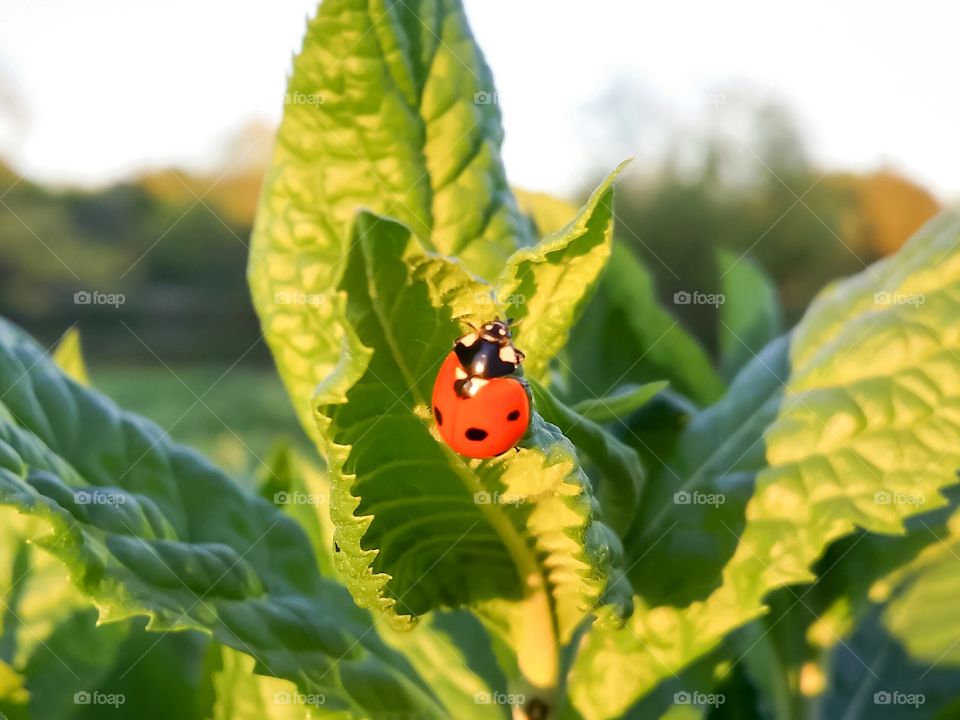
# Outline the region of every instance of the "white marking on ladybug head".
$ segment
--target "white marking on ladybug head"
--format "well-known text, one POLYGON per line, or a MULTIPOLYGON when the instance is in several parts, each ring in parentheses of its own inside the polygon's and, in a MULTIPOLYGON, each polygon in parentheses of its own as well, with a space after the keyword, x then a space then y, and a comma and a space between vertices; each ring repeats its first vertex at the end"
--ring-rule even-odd
POLYGON ((509 328, 502 322, 498 320, 481 325, 480 333, 480 337, 485 340, 499 344, 504 344, 511 336, 509 328))
POLYGON ((501 347, 499 351, 499 356, 502 361, 507 364, 516 365, 519 361, 517 353, 513 347, 509 344, 501 347))
POLYGON ((455 369, 455 378, 458 380, 462 380, 467 379, 468 375, 462 367, 458 366, 455 369))
POLYGON ((470 347, 480 338, 476 332, 471 332, 466 334, 459 338, 457 342, 466 347, 470 347))

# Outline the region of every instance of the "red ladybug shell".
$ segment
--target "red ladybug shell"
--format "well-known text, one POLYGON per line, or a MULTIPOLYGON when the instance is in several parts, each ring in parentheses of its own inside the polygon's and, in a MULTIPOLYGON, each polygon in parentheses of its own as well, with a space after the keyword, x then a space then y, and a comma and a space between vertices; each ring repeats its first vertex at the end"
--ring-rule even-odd
POLYGON ((461 397, 455 389, 456 371, 461 366, 455 352, 450 352, 437 375, 432 397, 434 418, 441 437, 454 450, 462 455, 473 458, 487 458, 499 455, 514 447, 527 430, 530 417, 529 400, 524 386, 514 377, 490 378, 473 397, 461 397))

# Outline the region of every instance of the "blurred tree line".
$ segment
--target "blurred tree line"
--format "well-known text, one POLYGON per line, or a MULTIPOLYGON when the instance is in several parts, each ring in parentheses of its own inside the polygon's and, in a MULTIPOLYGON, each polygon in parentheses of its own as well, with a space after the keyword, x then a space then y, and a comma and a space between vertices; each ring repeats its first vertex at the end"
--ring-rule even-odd
MULTIPOLYGON (((87 355, 100 363, 156 362, 148 348, 161 349, 163 362, 231 363, 248 351, 247 361, 268 362, 245 284, 246 256, 259 187, 270 146, 270 129, 251 125, 226 148, 221 168, 206 175, 168 169, 94 192, 41 187, 0 164, 0 313, 26 326, 41 339, 52 344, 71 324, 79 323, 87 355), (77 292, 124 295, 122 305, 76 304, 77 292)), ((824 172, 813 164, 790 114, 777 104, 733 95, 712 102, 712 122, 690 130, 662 118, 633 135, 623 119, 645 116, 632 90, 621 88, 597 102, 604 118, 620 123, 602 128, 603 170, 638 147, 657 147, 658 153, 642 153, 617 189, 617 233, 649 264, 665 304, 714 351, 716 344, 716 307, 672 302, 678 291, 720 293, 720 276, 714 250, 722 247, 761 265, 776 282, 790 324, 799 316, 816 291, 833 278, 861 271, 865 265, 894 250, 939 207, 928 191, 888 170, 862 174, 824 172)))
MULTIPOLYGON (((79 325, 88 357, 107 362, 156 362, 150 350, 161 352, 164 362, 191 362, 232 363, 258 341, 259 332, 244 280, 250 232, 263 168, 261 161, 254 166, 247 163, 205 176, 174 170, 153 173, 102 190, 86 191, 40 187, 0 164, 0 313, 26 326, 42 340, 52 344, 73 322, 79 325), (122 302, 82 304, 80 293, 122 297, 122 302)), ((268 352, 259 343, 249 355, 266 363, 268 352)))
POLYGON ((722 271, 718 267, 717 248, 725 249, 764 268, 778 288, 788 328, 796 322, 817 291, 833 279, 857 273, 872 262, 895 251, 941 207, 930 192, 888 168, 862 173, 824 171, 813 163, 795 119, 780 103, 742 91, 709 96, 699 124, 690 128, 655 117, 663 112, 643 91, 629 82, 616 82, 593 108, 599 120, 604 165, 637 152, 635 148, 660 147, 660 153, 642 152, 617 189, 615 210, 618 236, 643 258, 655 277, 662 302, 716 353, 717 310, 716 306, 673 303, 674 293, 683 292, 722 293, 722 271), (647 124, 623 126, 623 117, 648 118, 647 124), (664 126, 675 128, 664 135, 664 126))

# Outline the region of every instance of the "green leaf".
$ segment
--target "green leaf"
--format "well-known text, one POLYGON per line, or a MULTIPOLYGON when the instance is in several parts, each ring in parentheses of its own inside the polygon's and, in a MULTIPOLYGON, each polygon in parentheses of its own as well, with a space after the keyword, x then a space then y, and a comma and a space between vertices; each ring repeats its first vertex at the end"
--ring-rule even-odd
POLYGON ((573 411, 595 422, 602 423, 623 419, 644 406, 656 395, 667 387, 669 383, 665 381, 636 385, 627 385, 620 388, 613 394, 600 398, 584 400, 572 406, 573 411))
MULTIPOLYGON (((29 710, 31 717, 40 718, 72 717, 76 712, 75 693, 92 692, 99 688, 117 659, 123 642, 130 633, 129 623, 113 623, 101 626, 96 625, 97 613, 94 608, 88 607, 73 613, 56 625, 50 635, 34 649, 24 668, 27 689, 30 693, 29 710)), ((124 710, 131 710, 136 699, 132 697, 130 705, 125 704, 124 710)), ((104 688, 106 694, 117 694, 113 688, 104 688)))
POLYGON ((599 471, 598 495, 605 522, 620 535, 625 533, 631 522, 636 511, 645 481, 644 471, 639 457, 636 452, 592 420, 579 414, 565 405, 545 388, 533 380, 531 385, 538 410, 545 419, 560 428, 561 432, 573 442, 577 449, 588 457, 599 471))
MULTIPOLYGON (((456 717, 502 717, 502 707, 482 703, 496 692, 506 695, 511 689, 492 656, 491 639, 477 620, 465 611, 429 613, 413 630, 395 631, 384 624, 378 627, 378 632, 385 642, 403 655, 420 677, 424 678, 449 713, 456 717)), ((280 441, 268 459, 270 471, 261 492, 266 499, 280 503, 282 509, 296 519, 309 535, 323 574, 334 576, 334 528, 329 515, 330 486, 327 476, 285 441, 280 441)), ((249 689, 245 672, 240 670, 231 677, 244 683, 244 689, 237 688, 245 707, 256 707, 255 697, 263 697, 273 686, 260 682, 249 689), (256 693, 254 698, 244 699, 248 689, 256 693)), ((225 700, 219 715, 213 719, 230 717, 229 712, 238 712, 235 701, 225 700)), ((232 664, 235 669, 243 656, 225 647, 222 652, 237 655, 232 664)))
MULTIPOLYGON (((12 718, 27 718, 30 712, 49 708, 49 698, 31 696, 30 680, 27 667, 38 649, 43 649, 61 624, 68 622, 72 615, 86 604, 81 595, 68 584, 66 571, 58 561, 28 544, 27 539, 42 525, 34 519, 20 516, 7 507, 0 511, 0 612, 0 711, 12 718)), ((62 679, 63 674, 69 673, 72 679, 83 674, 71 667, 60 666, 45 674, 62 679)))
POLYGON ((671 457, 682 433, 699 411, 696 405, 681 394, 668 387, 652 397, 649 402, 618 423, 609 423, 609 429, 638 452, 646 468, 653 470, 661 468, 666 460, 671 457))
POLYGON ((565 227, 545 238, 535 246, 518 250, 507 262, 498 282, 495 298, 508 306, 503 314, 513 319, 516 325, 515 341, 519 347, 529 349, 523 369, 528 376, 541 379, 547 371, 548 362, 565 346, 570 329, 581 314, 599 279, 609 257, 613 227, 613 182, 627 163, 623 163, 595 190, 586 204, 565 227))
MULTIPOLYGON (((924 717, 955 718, 960 699, 957 689, 960 678, 959 657, 952 646, 958 638, 955 616, 948 608, 955 603, 955 594, 948 589, 955 584, 960 517, 954 512, 945 524, 934 521, 929 514, 916 517, 909 537, 883 538, 862 537, 860 545, 873 544, 880 548, 882 538, 902 563, 892 572, 882 573, 870 589, 868 602, 851 612, 848 606, 843 608, 844 627, 840 633, 823 636, 819 620, 807 633, 824 648, 821 666, 825 687, 824 692, 814 700, 814 710, 826 717, 874 718, 895 719, 919 713, 924 717), (903 561, 902 554, 906 548, 915 549, 925 544, 925 548, 914 557, 903 561), (889 704, 876 701, 877 693, 888 695, 889 704)), ((874 574, 874 567, 854 569, 853 578, 857 573, 874 574)), ((887 557, 879 557, 880 565, 894 565, 887 557)), ((861 550, 859 546, 847 549, 852 556, 861 550)))
POLYGON ((53 354, 53 359, 66 375, 82 385, 90 385, 90 380, 83 357, 79 330, 75 327, 71 327, 62 337, 53 354))
POLYGON ((478 720, 504 718, 507 708, 503 704, 492 702, 495 692, 506 696, 512 690, 494 655, 488 633, 472 614, 462 610, 451 612, 438 611, 430 614, 412 630, 394 631, 384 627, 380 628, 384 641, 403 655, 425 680, 444 705, 451 717, 478 720))
POLYGON ((948 522, 945 537, 932 536, 933 542, 912 561, 878 582, 881 587, 874 590, 891 596, 880 618, 889 634, 897 639, 910 656, 931 668, 935 666, 944 669, 960 667, 960 650, 957 646, 960 635, 960 623, 956 616, 956 602, 955 581, 960 570, 960 514, 954 514, 948 522))
POLYGON ((527 648, 544 666, 528 670, 541 678, 556 671, 556 634, 562 642, 601 597, 619 541, 599 519, 588 481, 568 440, 536 414, 519 449, 489 461, 466 461, 437 438, 429 400, 436 372, 460 331, 455 320, 477 307, 476 282, 458 265, 441 258, 422 255, 415 240, 404 226, 363 212, 357 218, 355 242, 342 287, 350 344, 338 371, 319 386, 314 399, 333 488, 332 513, 338 547, 337 564, 358 604, 385 612, 401 625, 435 607, 474 604, 506 597, 530 608, 525 625, 535 648, 527 648))
POLYGON ((717 249, 717 265, 721 275, 721 293, 724 300, 718 311, 720 326, 718 332, 721 368, 725 377, 729 379, 755 355, 761 351, 766 345, 783 332, 782 310, 777 289, 770 278, 752 260, 723 249, 717 249))
POLYGON ((56 559, 30 545, 27 541, 43 529, 43 525, 34 519, 20 516, 8 508, 2 508, 2 534, 0 542, 0 659, 21 670, 37 646, 45 641, 58 625, 87 604, 81 595, 68 584, 66 571, 56 559))
MULTIPOLYGON (((482 702, 496 693, 508 694, 511 689, 492 656, 491 640, 483 626, 466 611, 429 613, 413 630, 396 631, 384 624, 378 627, 378 632, 385 642, 403 655, 420 677, 424 678, 449 713, 456 717, 502 717, 502 707, 482 702)), ((285 441, 279 441, 268 459, 270 470, 260 492, 265 498, 279 504, 284 511, 296 519, 309 535, 323 574, 335 576, 334 528, 329 515, 330 485, 327 476, 285 441)), ((228 682, 240 682, 244 686, 232 692, 240 695, 234 700, 217 701, 221 708, 213 720, 230 718, 233 711, 241 719, 258 707, 256 699, 280 692, 290 693, 290 689, 277 689, 270 678, 255 677, 256 684, 249 686, 244 656, 224 646, 221 651, 235 655, 231 665, 235 671, 228 682), (237 702, 243 702, 244 711, 237 709, 237 702)))
POLYGON ((957 689, 960 676, 955 668, 948 665, 931 667, 931 663, 912 659, 897 638, 890 636, 878 618, 875 610, 843 644, 838 646, 831 654, 826 665, 825 690, 820 696, 811 700, 811 712, 819 713, 818 717, 840 717, 852 720, 901 720, 912 717, 948 719, 956 717, 960 702, 957 689))
POLYGON ((326 711, 326 697, 321 693, 304 693, 292 682, 256 674, 255 660, 248 655, 224 646, 216 646, 216 668, 213 674, 213 683, 216 700, 208 720, 306 720, 319 717, 335 720, 350 720, 356 716, 346 711, 326 711))
POLYGON ((16 664, 12 667, 3 663, 20 681, 11 692, 0 691, 0 710, 11 717, 56 718, 73 717, 83 709, 76 705, 75 694, 99 691, 108 695, 125 695, 123 710, 145 720, 162 717, 199 718, 198 714, 185 711, 193 706, 197 677, 183 677, 190 661, 170 662, 164 651, 169 644, 185 642, 193 633, 160 636, 148 634, 128 621, 97 625, 97 611, 71 583, 63 563, 50 554, 27 543, 27 539, 44 534, 41 520, 16 513, 8 506, 2 509, 4 534, 0 542, 0 576, 6 588, 2 598, 4 617, 0 655, 16 664), (137 673, 151 673, 144 684, 136 685, 137 673), (129 643, 136 637, 147 639, 138 647, 129 643))
MULTIPOLYGON (((816 586, 827 585, 826 599, 839 596, 829 611, 841 621, 813 623, 807 634, 822 651, 826 689, 815 703, 827 714, 849 713, 849 717, 902 717, 904 696, 923 694, 922 714, 931 717, 954 717, 959 698, 957 688, 960 681, 960 655, 954 646, 960 634, 955 616, 955 592, 951 591, 960 562, 956 554, 960 548, 960 516, 953 507, 911 518, 909 534, 899 537, 862 535, 834 548, 824 561, 834 560, 825 580, 816 586), (878 706, 873 700, 874 693, 900 693, 900 705, 878 706), (844 574, 848 580, 845 586, 839 581, 844 574), (841 626, 824 630, 823 625, 841 626)), ((908 705, 906 709, 913 715, 914 708, 908 705)), ((956 501, 957 492, 948 493, 956 501)))
POLYGON ((590 400, 605 396, 622 384, 639 384, 667 380, 672 387, 699 404, 715 401, 724 392, 724 384, 713 368, 707 355, 694 339, 658 304, 652 278, 649 272, 624 244, 614 241, 608 267, 595 294, 571 334, 577 339, 568 346, 567 372, 570 398, 590 400))
POLYGON ((305 457, 287 439, 279 439, 266 459, 267 464, 259 490, 262 497, 273 503, 298 522, 309 537, 321 574, 327 577, 335 577, 334 557, 334 528, 330 519, 330 485, 328 476, 305 457))
POLYGON ((24 685, 25 679, 6 663, 0 660, 0 716, 10 720, 26 720, 29 716, 28 710, 29 694, 24 685))
MULTIPOLYGON (((897 689, 902 692, 925 692, 924 712, 934 713, 936 703, 944 701, 942 689, 952 672, 947 664, 931 670, 932 661, 911 660, 904 650, 903 643, 880 624, 881 610, 902 595, 902 577, 915 578, 920 552, 942 543, 946 549, 953 532, 947 525, 955 510, 958 486, 945 491, 952 504, 931 513, 923 513, 906 520, 907 535, 878 535, 861 531, 834 543, 813 567, 818 579, 810 587, 781 588, 766 599, 772 613, 751 623, 764 638, 758 646, 769 645, 785 667, 791 693, 788 700, 797 715, 842 716, 854 705, 852 696, 869 689, 860 705, 859 716, 881 711, 872 704, 872 692, 897 689), (823 693, 813 693, 820 685, 826 687, 823 693), (805 688, 796 681, 806 677, 805 688)), ((771 664, 751 650, 742 651, 744 664, 762 666, 765 672, 771 664)), ((937 631, 952 638, 957 637, 942 622, 937 631)), ((769 686, 757 683, 758 691, 769 686)), ((955 691, 945 699, 952 701, 955 691)))
POLYGON ((770 345, 741 372, 721 401, 692 417, 671 453, 651 466, 652 480, 647 484, 634 524, 625 541, 629 574, 650 604, 683 605, 704 597, 721 582, 721 572, 733 554, 745 521, 745 506, 753 495, 756 476, 766 465, 763 443, 758 440, 776 417, 789 368, 786 337, 770 345))
POLYGON ((457 0, 412 0, 406 3, 327 0, 310 23, 301 52, 295 58, 273 159, 264 184, 252 239, 249 275, 253 298, 266 337, 301 422, 312 439, 318 439, 310 402, 314 387, 335 370, 345 336, 337 329, 335 289, 339 284, 348 255, 350 225, 359 206, 404 222, 431 250, 458 257, 474 274, 493 279, 515 248, 534 243, 529 221, 520 214, 507 184, 499 153, 503 134, 491 74, 470 33, 462 7, 457 0))
POLYGON ((0 321, 0 387, 6 388, 0 410, 0 501, 42 521, 50 532, 36 541, 68 566, 73 583, 96 604, 104 623, 140 614, 149 617, 151 630, 195 629, 212 634, 217 640, 257 658, 257 670, 294 681, 306 691, 326 693, 329 709, 374 712, 386 702, 401 710, 443 718, 444 712, 402 658, 381 643, 365 613, 357 609, 343 589, 319 576, 310 544, 302 530, 276 507, 242 490, 197 454, 168 441, 155 425, 118 410, 107 398, 65 379, 39 347, 8 324, 0 321))
MULTIPOLYGON (((946 504, 938 489, 952 482, 960 459, 960 313, 957 300, 960 281, 960 216, 947 212, 919 232, 896 256, 826 290, 814 303, 790 340, 790 377, 778 401, 777 418, 763 434, 751 437, 734 433, 715 452, 751 455, 755 446, 764 443, 766 464, 756 477, 756 491, 745 511, 745 524, 734 554, 723 570, 721 585, 707 597, 684 608, 639 604, 625 631, 602 628, 590 634, 572 673, 570 690, 574 705, 586 718, 615 717, 663 677, 710 649, 727 632, 764 612, 763 598, 774 588, 811 581, 810 566, 829 544, 860 526, 872 532, 902 533, 905 518, 946 504), (923 501, 885 502, 881 493, 923 501), (616 675, 604 674, 616 657, 616 675)), ((710 454, 698 465, 713 474, 713 488, 739 472, 736 463, 728 470, 710 454)))
POLYGON ((560 230, 574 218, 578 211, 577 206, 569 201, 544 193, 524 190, 514 187, 513 191, 518 205, 521 211, 530 218, 536 229, 536 234, 542 237, 560 230))
MULTIPOLYGON (((185 720, 207 720, 212 703, 212 684, 205 670, 204 659, 210 649, 217 646, 206 633, 191 631, 160 634, 146 630, 146 618, 138 618, 125 624, 129 629, 108 673, 101 676, 99 684, 88 688, 106 694, 122 694, 125 701, 119 714, 145 720, 168 720, 171 716, 185 720)), ((83 639, 67 633, 64 639, 75 646, 83 639)), ((114 624, 98 624, 96 632, 108 631, 114 624)), ((82 718, 88 716, 81 711, 82 718)))

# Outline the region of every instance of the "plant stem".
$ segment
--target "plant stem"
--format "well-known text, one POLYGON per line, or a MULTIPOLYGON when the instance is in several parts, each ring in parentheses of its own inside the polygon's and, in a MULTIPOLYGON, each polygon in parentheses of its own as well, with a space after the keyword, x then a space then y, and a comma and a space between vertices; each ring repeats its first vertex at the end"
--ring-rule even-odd
MULTIPOLYGON (((517 612, 511 617, 511 630, 517 655, 517 662, 525 686, 517 690, 529 699, 540 699, 552 708, 559 679, 559 635, 546 579, 533 551, 509 519, 496 505, 480 503, 477 507, 503 542, 516 566, 521 580, 523 596, 517 612)), ((469 494, 474 495, 485 490, 473 471, 460 457, 444 446, 445 452, 469 494)), ((519 708, 515 708, 514 714, 524 711, 519 708)), ((528 714, 518 716, 526 720, 528 714)))

